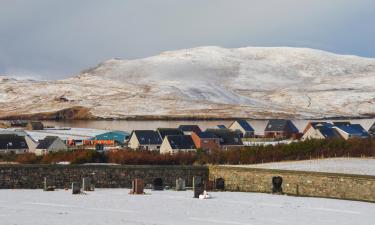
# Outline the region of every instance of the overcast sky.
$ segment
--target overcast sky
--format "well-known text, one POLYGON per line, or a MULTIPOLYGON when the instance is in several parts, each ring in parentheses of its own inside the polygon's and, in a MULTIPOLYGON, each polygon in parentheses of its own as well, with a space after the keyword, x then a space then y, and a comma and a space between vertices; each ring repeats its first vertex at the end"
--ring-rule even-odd
POLYGON ((104 60, 116 57, 130 59, 150 56, 158 54, 162 51, 209 45, 228 47, 263 46, 292 46, 316 48, 343 54, 352 54, 369 57, 375 57, 375 0, 369 0, 0 0, 0 73, 20 77, 34 77, 44 79, 57 79, 71 76, 104 60))

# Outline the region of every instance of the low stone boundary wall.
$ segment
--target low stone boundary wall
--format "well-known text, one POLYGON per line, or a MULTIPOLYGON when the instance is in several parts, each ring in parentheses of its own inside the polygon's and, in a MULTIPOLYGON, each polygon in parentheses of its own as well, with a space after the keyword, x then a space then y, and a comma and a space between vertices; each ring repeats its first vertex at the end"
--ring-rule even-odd
POLYGON ((70 187, 72 182, 82 182, 82 177, 91 177, 96 187, 103 188, 127 188, 131 187, 131 181, 136 178, 143 178, 146 184, 152 184, 155 178, 162 178, 164 185, 175 186, 176 178, 182 178, 186 180, 186 186, 192 186, 192 176, 201 176, 207 179, 208 175, 208 168, 204 166, 154 166, 150 165, 144 166, 112 165, 0 165, 0 189, 6 189, 19 188, 30 189, 43 188, 43 178, 47 176, 48 184, 61 188, 70 187))
POLYGON ((250 168, 221 166, 211 166, 209 169, 209 175, 210 179, 214 180, 218 178, 223 178, 225 181, 225 189, 231 191, 258 192, 270 193, 272 190, 272 177, 277 176, 281 176, 283 179, 282 187, 285 194, 300 196, 322 197, 375 202, 375 176, 355 175, 331 173, 296 171, 265 169, 250 168))
POLYGON ((272 190, 272 177, 279 176, 283 178, 282 189, 285 194, 300 196, 322 197, 375 202, 375 176, 355 175, 331 173, 311 172, 267 169, 250 168, 227 166, 155 166, 150 165, 140 166, 118 165, 0 165, 0 189, 6 189, 19 188, 30 189, 43 188, 43 178, 47 176, 48 184, 60 188, 70 187, 72 182, 82 182, 82 177, 91 177, 97 188, 127 188, 131 187, 131 181, 136 178, 143 178, 146 184, 152 184, 156 178, 161 178, 164 185, 174 187, 177 178, 181 178, 185 180, 187 186, 192 186, 192 180, 193 176, 201 176, 205 179, 215 180, 219 178, 223 178, 225 183, 225 189, 229 191, 257 192, 270 193, 272 190))

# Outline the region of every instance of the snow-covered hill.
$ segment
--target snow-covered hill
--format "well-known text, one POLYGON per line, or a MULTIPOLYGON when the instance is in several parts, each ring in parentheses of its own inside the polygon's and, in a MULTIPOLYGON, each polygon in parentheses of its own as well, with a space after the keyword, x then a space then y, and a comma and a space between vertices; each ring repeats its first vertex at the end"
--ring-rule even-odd
POLYGON ((252 47, 233 49, 228 49, 217 47, 201 47, 162 53, 156 56, 134 60, 111 59, 83 72, 77 76, 68 79, 56 81, 41 81, 19 80, 0 77, 0 115, 15 115, 53 112, 74 107, 81 106, 94 116, 106 118, 125 118, 137 116, 206 117, 245 117, 258 118, 281 117, 299 118, 344 117, 375 115, 375 59, 338 55, 318 50, 299 48, 270 48, 252 47))

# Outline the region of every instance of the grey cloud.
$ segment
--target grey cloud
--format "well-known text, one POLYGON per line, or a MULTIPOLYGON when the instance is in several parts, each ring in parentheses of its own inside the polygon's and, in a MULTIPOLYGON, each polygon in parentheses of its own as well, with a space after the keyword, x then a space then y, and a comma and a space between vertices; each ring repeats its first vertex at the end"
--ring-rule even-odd
POLYGON ((0 0, 0 73, 13 73, 18 76, 30 76, 30 74, 37 74, 46 79, 55 79, 70 76, 101 61, 114 57, 127 58, 137 58, 151 56, 163 51, 207 45, 217 45, 225 47, 264 46, 291 46, 319 48, 333 52, 375 57, 375 48, 372 43, 375 38, 375 32, 371 25, 375 23, 375 2, 371 0, 304 0, 194 0, 179 1, 171 0, 110 0, 106 1, 92 0, 75 1, 71 0, 0 0))

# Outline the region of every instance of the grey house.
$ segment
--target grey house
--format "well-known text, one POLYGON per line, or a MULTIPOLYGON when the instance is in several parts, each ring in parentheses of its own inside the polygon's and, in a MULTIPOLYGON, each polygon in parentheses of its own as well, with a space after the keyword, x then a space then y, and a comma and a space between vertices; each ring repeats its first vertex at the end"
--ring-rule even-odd
POLYGON ((58 137, 54 136, 48 136, 41 140, 36 148, 35 153, 37 155, 41 155, 46 154, 52 152, 60 151, 64 151, 68 150, 68 148, 66 144, 58 137))

